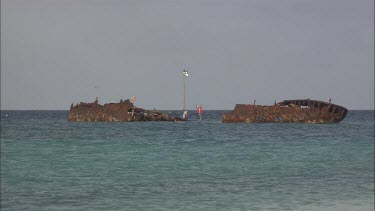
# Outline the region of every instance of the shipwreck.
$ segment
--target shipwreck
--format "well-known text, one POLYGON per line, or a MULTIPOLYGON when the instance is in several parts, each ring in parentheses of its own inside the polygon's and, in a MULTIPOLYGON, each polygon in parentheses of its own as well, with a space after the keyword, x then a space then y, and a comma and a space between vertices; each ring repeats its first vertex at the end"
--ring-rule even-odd
POLYGON ((225 123, 293 123, 316 123, 320 124, 331 123, 337 123, 341 121, 346 117, 348 110, 344 107, 327 102, 307 99, 303 99, 301 100, 286 100, 271 106, 267 106, 251 104, 237 104, 232 112, 222 116, 222 122, 225 123))
POLYGON ((118 103, 110 103, 102 105, 98 104, 98 98, 92 103, 86 103, 82 102, 73 106, 73 104, 71 105, 69 113, 68 121, 73 122, 130 122, 153 121, 174 121, 172 122, 186 121, 186 119, 175 117, 168 115, 156 110, 148 110, 134 106, 133 102, 128 99, 126 100, 122 100, 118 103))

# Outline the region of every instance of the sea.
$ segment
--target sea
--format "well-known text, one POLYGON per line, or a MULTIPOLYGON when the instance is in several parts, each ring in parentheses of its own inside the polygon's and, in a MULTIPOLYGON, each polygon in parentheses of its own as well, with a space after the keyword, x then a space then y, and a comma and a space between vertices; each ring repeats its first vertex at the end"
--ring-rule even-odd
MULTIPOLYGON (((321 210, 365 211, 374 210, 374 111, 361 111, 351 110, 341 123, 333 124, 313 124, 257 123, 253 124, 231 123, 221 124, 221 115, 230 111, 204 111, 200 121, 195 111, 189 111, 189 122, 148 122, 76 123, 68 122, 68 111, 7 111, 1 110, 1 211, 48 210, 250 210, 321 210)), ((182 116, 180 111, 164 111, 171 114, 182 116)))

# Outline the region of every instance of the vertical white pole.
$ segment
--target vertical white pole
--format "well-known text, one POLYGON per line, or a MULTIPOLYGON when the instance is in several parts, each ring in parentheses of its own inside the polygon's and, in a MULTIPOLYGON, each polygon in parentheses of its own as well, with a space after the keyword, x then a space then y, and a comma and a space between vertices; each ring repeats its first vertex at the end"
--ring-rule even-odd
POLYGON ((186 91, 185 84, 185 77, 187 76, 183 75, 183 113, 185 110, 185 89, 186 91))

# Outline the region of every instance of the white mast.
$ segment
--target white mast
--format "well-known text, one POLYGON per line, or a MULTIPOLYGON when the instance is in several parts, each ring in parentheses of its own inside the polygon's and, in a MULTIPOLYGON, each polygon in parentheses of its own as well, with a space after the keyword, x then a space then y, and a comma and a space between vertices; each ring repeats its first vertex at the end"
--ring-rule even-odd
POLYGON ((186 104, 186 83, 185 81, 188 76, 188 70, 187 72, 184 68, 183 75, 183 117, 184 119, 187 118, 186 104))

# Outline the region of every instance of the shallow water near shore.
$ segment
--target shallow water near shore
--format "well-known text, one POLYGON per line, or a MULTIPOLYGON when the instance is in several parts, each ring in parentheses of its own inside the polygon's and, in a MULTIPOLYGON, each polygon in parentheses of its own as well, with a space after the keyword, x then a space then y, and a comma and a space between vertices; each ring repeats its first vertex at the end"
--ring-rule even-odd
MULTIPOLYGON (((221 124, 221 115, 229 111, 205 111, 200 122, 194 112, 190 111, 190 122, 80 123, 67 123, 68 111, 1 111, 1 210, 374 210, 374 111, 349 111, 348 116, 338 124, 221 124)), ((171 114, 182 115, 174 110, 171 114)))

